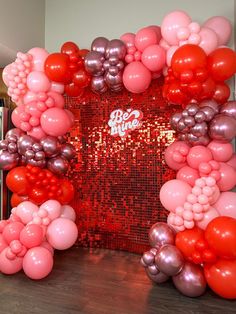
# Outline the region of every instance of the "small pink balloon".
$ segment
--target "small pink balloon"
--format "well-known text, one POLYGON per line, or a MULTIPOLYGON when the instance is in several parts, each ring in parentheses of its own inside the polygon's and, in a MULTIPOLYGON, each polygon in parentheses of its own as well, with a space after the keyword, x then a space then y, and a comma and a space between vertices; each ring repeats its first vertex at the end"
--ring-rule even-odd
POLYGON ((49 275, 49 274, 52 270, 53 266, 53 259, 52 255, 49 251, 49 250, 43 247, 36 247, 29 249, 25 256, 24 255, 23 264, 23 269, 25 273, 28 277, 32 279, 37 280, 44 278, 49 275))
POLYGON ((207 147, 211 150, 214 160, 224 162, 229 161, 233 154, 233 145, 230 143, 223 143, 215 141, 211 141, 208 145, 207 147))
POLYGON ((0 254, 7 246, 8 248, 8 244, 5 240, 2 234, 0 234, 0 254))
POLYGON ((12 66, 12 64, 9 64, 5 67, 4 68, 2 74, 2 78, 5 85, 8 86, 9 86, 9 74, 11 74, 12 66))
POLYGON ((39 118, 40 118, 42 113, 39 109, 38 111, 37 102, 38 101, 35 101, 31 102, 26 105, 25 106, 25 112, 31 115, 32 116, 39 118))
POLYGON ((213 16, 206 21, 203 26, 211 29, 217 34, 218 38, 218 44, 219 46, 226 45, 230 39, 232 31, 232 25, 230 21, 226 18, 222 16, 213 16))
POLYGON ((206 27, 202 27, 200 32, 199 33, 200 38, 201 36, 201 40, 199 44, 199 45, 205 52, 208 55, 215 50, 218 46, 218 37, 216 33, 211 29, 206 27))
POLYGON ((27 91, 25 95, 24 96, 23 100, 24 104, 27 104, 37 100, 37 94, 35 92, 31 91, 27 91))
POLYGON ((17 257, 11 260, 7 258, 7 255, 8 247, 1 252, 0 257, 0 271, 5 274, 9 275, 14 274, 18 272, 22 269, 22 265, 23 259, 22 257, 17 257))
POLYGON ((219 181, 217 181, 217 184, 221 192, 222 191, 228 191, 234 188, 236 184, 236 171, 232 167, 225 163, 221 162, 220 163, 220 169, 219 169, 221 177, 219 181))
POLYGON ((195 180, 199 178, 199 174, 197 170, 192 168, 188 166, 183 166, 177 173, 177 174, 176 178, 185 182, 192 186, 196 185, 195 184, 195 180))
POLYGON ((75 222, 76 218, 76 214, 74 209, 71 206, 67 205, 63 205, 61 208, 61 216, 59 217, 69 219, 75 222))
POLYGON ((140 29, 137 33, 135 37, 135 45, 138 50, 142 52, 149 46, 158 44, 160 40, 157 35, 156 31, 153 28, 147 27, 140 29))
POLYGON ((44 71, 44 65, 45 61, 47 58, 49 54, 44 48, 40 48, 36 47, 31 49, 27 52, 33 56, 33 61, 32 59, 33 66, 32 71, 44 71))
POLYGON ((38 206, 33 203, 29 201, 23 201, 25 202, 21 202, 16 208, 16 212, 15 213, 21 220, 24 224, 26 224, 30 222, 33 218, 33 214, 37 212, 38 210, 38 206))
POLYGON ((201 41, 201 38, 199 34, 193 33, 191 34, 190 35, 188 39, 188 43, 190 44, 199 45, 201 41))
POLYGON ((50 219, 53 220, 57 218, 61 215, 62 210, 61 205, 58 201, 54 200, 49 200, 45 202, 39 207, 39 210, 46 210, 50 219))
POLYGON ((162 38, 159 43, 159 45, 163 48, 165 49, 163 50, 167 50, 170 49, 171 46, 162 38))
POLYGON ((163 48, 158 45, 152 45, 150 46, 149 46, 143 51, 141 59, 143 64, 147 67, 150 71, 155 72, 162 70, 165 65, 166 61, 166 54, 164 48, 163 48))
POLYGON ((155 25, 151 25, 147 27, 155 31, 157 36, 157 43, 159 43, 162 37, 161 33, 161 29, 160 26, 155 25))
POLYGON ((38 246, 42 243, 43 237, 43 232, 42 228, 38 225, 34 224, 29 224, 23 228, 20 234, 20 241, 26 248, 30 248, 38 246))
POLYGON ((171 47, 167 50, 166 57, 166 62, 168 66, 171 66, 171 61, 174 54, 179 47, 177 46, 173 46, 171 47))
POLYGON ((189 153, 190 147, 188 144, 182 141, 175 141, 168 146, 165 151, 165 161, 168 166, 172 169, 174 170, 178 170, 187 165, 186 160, 187 154, 189 153), (180 157, 180 159, 176 159, 176 154, 177 152, 180 157))
POLYGON ((208 224, 215 218, 219 216, 219 214, 217 210, 215 208, 211 207, 210 207, 208 211, 204 213, 203 219, 197 222, 197 226, 202 229, 205 230, 208 224))
POLYGON ((231 217, 236 219, 236 193, 234 192, 222 192, 216 203, 215 202, 214 206, 221 216, 226 216, 231 217))
POLYGON ((210 149, 204 146, 198 145, 193 147, 189 150, 189 152, 187 158, 188 165, 193 168, 196 169, 198 169, 199 165, 204 162, 208 162, 213 159, 213 157, 210 149))
POLYGON ((65 93, 64 92, 64 84, 63 84, 56 82, 51 82, 51 86, 50 90, 51 92, 55 92, 61 94, 65 93))
POLYGON ((46 134, 40 126, 36 126, 38 127, 34 127, 30 130, 32 131, 28 131, 27 134, 35 138, 36 139, 41 140, 41 139, 46 137, 47 136, 46 134))
POLYGON ((62 109, 54 107, 47 110, 42 113, 40 121, 41 122, 41 126, 44 132, 49 135, 54 136, 61 136, 68 132, 71 126, 71 121, 67 113, 62 109))
POLYGON ((233 168, 234 168, 235 172, 236 170, 236 153, 234 153, 229 161, 227 161, 227 164, 233 168))
POLYGON ((21 114, 24 114, 25 112, 25 106, 23 105, 21 105, 17 107, 13 110, 11 117, 12 123, 13 123, 15 127, 20 128, 21 128, 21 122, 22 122, 21 118, 21 114))
POLYGON ((24 225, 20 222, 11 222, 5 227, 3 232, 2 235, 5 241, 9 244, 14 240, 19 240, 21 231, 24 227, 24 225))
POLYGON ((27 86, 29 89, 30 90, 37 93, 38 92, 46 92, 50 90, 51 85, 50 81, 44 72, 37 71, 33 71, 28 75, 27 80, 27 86))
POLYGON ((54 250, 52 246, 46 241, 45 241, 41 243, 40 247, 46 248, 52 255, 53 257, 54 253, 54 250))
POLYGON ((127 48, 133 47, 134 46, 135 38, 135 34, 131 33, 127 33, 123 34, 120 38, 120 40, 124 42, 127 48))

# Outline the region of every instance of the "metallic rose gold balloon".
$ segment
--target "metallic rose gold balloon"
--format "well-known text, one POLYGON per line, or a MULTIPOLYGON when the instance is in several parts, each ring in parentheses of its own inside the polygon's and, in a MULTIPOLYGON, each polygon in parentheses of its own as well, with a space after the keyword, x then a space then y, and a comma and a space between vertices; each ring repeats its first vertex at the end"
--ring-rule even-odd
POLYGON ((74 158, 76 154, 76 152, 74 146, 68 143, 61 145, 61 151, 60 149, 61 156, 68 160, 70 160, 74 158))
POLYGON ((17 137, 18 138, 23 135, 24 135, 24 132, 21 130, 17 128, 12 128, 14 129, 9 130, 6 134, 5 138, 7 138, 7 137, 12 135, 17 137))
POLYGON ((155 275, 159 273, 160 272, 156 265, 154 264, 149 266, 148 265, 148 270, 151 275, 155 275))
POLYGON ((7 151, 0 151, 0 170, 9 170, 17 166, 19 158, 18 154, 12 154, 7 151))
POLYGON ((216 115, 219 111, 219 105, 216 101, 212 100, 205 100, 203 101, 199 104, 199 106, 200 108, 208 106, 206 107, 208 107, 212 108, 214 111, 216 115))
POLYGON ((109 40, 107 38, 103 37, 98 37, 94 39, 91 45, 91 50, 94 51, 104 54, 105 54, 107 46, 109 42, 109 40))
POLYGON ((28 149, 29 150, 32 149, 32 145, 36 142, 35 141, 31 136, 24 134, 26 135, 23 135, 19 138, 17 143, 18 149, 19 154, 24 155, 28 149))
POLYGON ((90 73, 91 75, 98 76, 102 75, 104 73, 103 64, 105 60, 105 59, 102 53, 96 51, 92 51, 88 53, 85 58, 85 67, 86 71, 90 73))
POLYGON ((223 113, 224 113, 234 118, 235 120, 236 118, 236 101, 230 101, 221 106, 221 108, 220 112, 223 113))
POLYGON ((174 244, 175 242, 175 234, 172 228, 169 227, 166 223, 162 222, 158 222, 152 226, 149 232, 149 242, 152 247, 154 247, 158 248, 162 245, 167 244, 174 244))
POLYGON ((153 254, 149 251, 148 251, 144 253, 142 257, 143 260, 146 265, 146 266, 150 266, 154 263, 155 259, 155 255, 153 254))
POLYGON ((114 56, 118 58, 119 59, 124 59, 126 54, 126 47, 124 43, 120 40, 118 39, 114 39, 110 41, 109 42, 107 46, 106 53, 106 58, 108 59, 112 56, 114 56))
POLYGON ((103 76, 95 76, 97 77, 92 77, 91 82, 91 87, 93 91, 99 93, 103 93, 107 91, 107 86, 106 84, 103 76))
POLYGON ((47 165, 48 169, 54 173, 58 175, 60 175, 65 174, 68 169, 69 165, 68 161, 62 157, 58 156, 53 158, 52 158, 48 160, 47 165))
POLYGON ((154 282, 159 284, 162 283, 166 282, 169 278, 168 276, 161 272, 158 272, 158 273, 154 275, 150 273, 148 268, 146 268, 146 273, 150 280, 152 280, 154 282))
POLYGON ((209 134, 212 139, 215 140, 223 142, 229 142, 235 138, 236 134, 236 119, 224 113, 221 113, 214 117, 210 124, 209 134))
POLYGON ((61 147, 57 139, 57 138, 51 136, 47 136, 47 137, 41 140, 40 143, 42 146, 45 153, 46 157, 51 157, 56 155, 59 154, 60 150, 60 146, 61 147))

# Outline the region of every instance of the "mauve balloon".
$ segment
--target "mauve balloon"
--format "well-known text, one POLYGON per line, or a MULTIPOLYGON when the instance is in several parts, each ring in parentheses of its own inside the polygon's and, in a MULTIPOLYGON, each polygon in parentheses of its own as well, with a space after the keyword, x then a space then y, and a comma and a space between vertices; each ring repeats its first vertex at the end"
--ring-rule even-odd
POLYGON ((236 135, 236 119, 224 113, 221 113, 214 117, 210 124, 209 133, 210 137, 214 140, 220 141, 223 142, 229 142, 233 140, 236 135))
POLYGON ((201 295, 205 292, 206 288, 206 281, 201 266, 196 265, 188 262, 186 262, 180 273, 175 276, 172 277, 175 287, 184 295, 190 297, 197 297, 201 295))
POLYGON ((195 114, 196 114, 198 110, 198 106, 195 104, 188 104, 190 105, 186 106, 186 110, 187 110, 189 115, 191 116, 195 116, 195 114))
POLYGON ((18 151, 16 143, 11 142, 11 143, 8 144, 8 151, 11 153, 17 153, 18 151))
POLYGON ((159 273, 160 272, 156 265, 153 264, 153 265, 148 266, 148 270, 150 274, 155 275, 159 273))
POLYGON ((39 143, 34 143, 32 147, 32 148, 34 152, 38 152, 42 150, 43 148, 41 144, 39 143))
POLYGON ((58 175, 60 175, 64 174, 68 170, 69 164, 67 160, 62 157, 58 156, 53 158, 52 158, 47 162, 47 166, 49 170, 58 175))
POLYGON ((103 37, 98 37, 94 39, 91 45, 91 49, 92 51, 96 51, 100 53, 105 54, 106 50, 109 40, 107 38, 103 37))
POLYGON ((25 154, 25 157, 28 159, 33 159, 35 155, 35 152, 32 150, 27 150, 25 154))
POLYGON ((142 258, 146 266, 150 266, 154 263, 155 259, 155 255, 153 254, 149 251, 148 251, 144 253, 143 254, 142 258))
POLYGON ((209 122, 210 121, 211 121, 215 114, 214 108, 213 110, 211 107, 207 106, 204 107, 203 108, 202 106, 201 111, 204 112, 205 116, 205 121, 209 122))
POLYGON ((116 66, 110 66, 108 70, 109 74, 113 76, 116 76, 118 74, 119 70, 116 66))
POLYGON ((45 158, 46 157, 44 152, 43 151, 39 151, 35 153, 35 160, 38 161, 44 160, 45 158))
POLYGON ((221 108, 220 112, 223 113, 224 113, 234 118, 235 120, 236 118, 236 101, 230 101, 221 106, 221 108))
POLYGON ((46 137, 40 141, 40 143, 42 146, 45 153, 46 157, 51 157, 57 155, 60 151, 60 145, 56 137, 48 136, 46 137))
POLYGON ((23 135, 18 139, 17 146, 18 146, 18 150, 19 154, 24 155, 25 155, 26 151, 30 149, 32 149, 32 145, 36 142, 35 141, 31 136, 27 135, 23 135))
POLYGON ((184 119, 184 123, 187 127, 191 127, 195 125, 195 121, 194 117, 190 116, 186 116, 184 119))
POLYGON ((25 133, 21 130, 17 128, 12 128, 14 129, 9 130, 6 134, 5 138, 7 138, 7 137, 12 135, 17 137, 18 138, 24 134, 25 133))
POLYGON ((150 280, 152 280, 154 282, 160 284, 158 283, 163 283, 167 281, 169 278, 168 276, 161 272, 159 272, 155 275, 154 275, 150 273, 148 268, 146 268, 146 273, 150 280))
POLYGON ((105 81, 109 87, 111 87, 115 85, 122 84, 122 73, 121 71, 116 75, 115 76, 110 74, 109 72, 105 74, 105 78, 104 76, 105 81))
POLYGON ((195 114, 194 118, 196 122, 200 123, 204 121, 205 121, 206 117, 205 113, 204 112, 200 110, 201 111, 199 111, 195 114))
POLYGON ((0 169, 3 170, 9 170, 17 166, 19 158, 18 154, 12 154, 7 151, 0 151, 0 169))
POLYGON ((149 242, 152 247, 155 247, 159 249, 159 247, 165 244, 174 244, 175 242, 175 234, 172 228, 167 225, 166 223, 162 222, 158 222, 152 226, 149 232, 149 242))
POLYGON ((119 59, 124 59, 126 54, 126 47, 124 43, 120 40, 118 39, 114 39, 110 41, 109 40, 106 51, 106 55, 105 55, 107 59, 113 56, 117 57, 119 59))
POLYGON ((91 87, 93 91, 98 93, 102 93, 106 92, 107 88, 107 86, 104 80, 104 77, 102 76, 95 76, 97 77, 92 77, 91 82, 91 87))
POLYGON ((60 149, 61 156, 67 159, 68 160, 70 160, 74 158, 76 153, 74 146, 68 143, 61 145, 61 151, 60 149))
POLYGON ((203 101, 199 104, 200 109, 201 108, 207 106, 213 109, 216 115, 219 111, 219 105, 216 101, 212 100, 205 100, 203 101))
POLYGON ((105 61, 103 54, 99 52, 95 51, 92 51, 88 53, 85 58, 85 67, 86 71, 93 75, 99 76, 103 74, 104 72, 103 66, 103 62, 105 61))
POLYGON ((174 116, 173 114, 170 120, 170 123, 172 127, 176 129, 179 121, 182 117, 182 113, 181 112, 177 112, 179 113, 175 113, 174 116))
POLYGON ((196 123, 195 126, 194 125, 191 129, 191 133, 196 136, 198 137, 203 136, 207 134, 208 128, 206 122, 201 122, 203 123, 196 123))

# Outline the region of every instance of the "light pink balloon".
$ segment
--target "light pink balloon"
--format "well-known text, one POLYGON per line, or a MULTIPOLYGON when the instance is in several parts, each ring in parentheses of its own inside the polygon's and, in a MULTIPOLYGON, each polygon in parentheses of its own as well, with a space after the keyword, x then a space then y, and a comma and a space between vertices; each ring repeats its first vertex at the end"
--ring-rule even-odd
POLYGON ((180 180, 175 179, 167 182, 163 185, 160 191, 160 200, 163 206, 163 207, 172 212, 174 212, 177 207, 179 206, 183 206, 186 200, 187 195, 191 193, 191 186, 185 182, 180 180))
POLYGON ((4 229, 2 235, 5 241, 9 244, 14 240, 19 240, 21 231, 24 227, 24 225, 20 222, 10 222, 4 229))
POLYGON ((224 45, 226 45, 230 39, 232 31, 232 25, 230 21, 226 18, 222 16, 215 16, 210 18, 202 25, 211 29, 218 35, 218 41, 219 46, 224 45))
POLYGON ((149 86, 152 78, 151 73, 141 62, 137 61, 131 63, 126 66, 123 75, 123 83, 127 90, 133 93, 141 93, 145 91, 149 86))
POLYGON ((207 55, 214 51, 218 46, 219 45, 218 41, 218 37, 216 33, 211 29, 206 27, 203 27, 199 33, 201 40, 199 44, 200 47, 204 50, 207 55))
POLYGON ((52 80, 51 85, 50 91, 52 92, 55 92, 61 94, 65 93, 64 92, 64 86, 65 88, 64 84, 59 83, 57 82, 53 82, 52 80))
POLYGON ((27 92, 24 96, 23 100, 24 104, 28 104, 29 103, 37 100, 37 94, 35 92, 31 91, 27 91, 27 92))
POLYGON ((180 27, 187 27, 191 22, 191 18, 183 11, 173 11, 165 16, 161 25, 161 29, 162 37, 166 40, 168 44, 173 45, 178 45, 179 41, 177 37, 177 33, 180 27))
POLYGON ((166 50, 170 49, 171 46, 162 38, 159 43, 160 46, 166 50))
POLYGON ((43 247, 36 247, 29 249, 25 256, 24 255, 23 264, 23 269, 25 273, 29 278, 37 280, 40 279, 44 278, 49 275, 49 274, 52 270, 53 266, 53 259, 52 255, 49 251, 49 250, 43 247))
POLYGON ((162 70, 165 65, 166 61, 166 54, 164 48, 163 48, 158 45, 152 45, 150 46, 149 46, 143 51, 141 59, 143 64, 147 67, 150 71, 155 72, 162 70))
POLYGON ((211 207, 210 207, 208 211, 204 213, 204 218, 200 221, 197 222, 197 226, 202 229, 205 230, 208 224, 215 218, 219 216, 219 214, 217 210, 215 208, 211 207))
POLYGON ((78 235, 78 230, 76 224, 72 221, 68 219, 64 218, 58 218, 51 222, 51 223, 48 227, 46 236, 49 243, 52 247, 56 249, 61 250, 67 249, 74 245, 77 239, 78 235))
POLYGON ((137 33, 135 37, 135 45, 138 50, 142 52, 149 46, 158 44, 160 40, 157 35, 156 31, 153 28, 147 27, 140 29, 137 33))
POLYGON ((236 170, 236 153, 234 153, 231 158, 227 163, 227 164, 233 168, 234 168, 235 172, 236 170))
POLYGON ((159 43, 162 37, 161 33, 161 29, 160 26, 155 25, 151 25, 147 27, 155 31, 157 36, 157 43, 159 43))
POLYGON ((178 170, 176 178, 185 182, 192 186, 194 186, 195 182, 195 180, 199 178, 199 174, 197 170, 192 168, 188 166, 185 166, 178 170))
POLYGON ((39 140, 40 140, 48 135, 46 135, 46 134, 40 126, 38 127, 34 127, 30 130, 32 131, 28 131, 27 134, 39 140))
POLYGON ((30 90, 37 93, 38 92, 46 92, 50 90, 51 85, 50 81, 44 72, 36 71, 32 71, 27 77, 27 86, 29 89, 30 90))
POLYGON ((236 219, 236 193, 234 192, 222 192, 219 198, 215 204, 214 205, 214 206, 221 216, 226 216, 231 217, 236 219))
POLYGON ((190 146, 186 143, 182 141, 175 141, 168 146, 165 151, 165 161, 168 166, 172 169, 174 170, 178 170, 183 167, 187 165, 186 158, 189 152, 190 148, 190 146))
POLYGON ((39 210, 44 209, 42 210, 46 210, 50 219, 53 220, 57 218, 61 215, 61 211, 62 211, 61 205, 58 201, 54 200, 49 200, 45 202, 39 207, 39 210))
POLYGON ((224 162, 229 161, 233 154, 233 145, 230 143, 223 143, 215 141, 211 141, 208 145, 207 147, 211 150, 214 160, 224 162))
POLYGON ((2 74, 2 78, 5 85, 8 86, 9 86, 9 80, 8 76, 11 75, 12 64, 9 64, 5 67, 4 68, 2 74))
POLYGON ((63 135, 68 132, 71 126, 71 121, 66 112, 62 109, 54 107, 47 110, 43 112, 40 120, 43 131, 47 134, 53 136, 59 136, 63 135))
POLYGON ((75 222, 76 218, 76 214, 74 209, 71 206, 67 205, 63 205, 61 208, 62 212, 61 210, 61 216, 59 217, 69 219, 75 222))
POLYGON ((16 208, 15 214, 19 217, 24 224, 26 224, 30 222, 33 218, 33 214, 37 212, 38 210, 38 206, 33 203, 29 201, 23 201, 25 202, 21 202, 16 208))
POLYGON ((133 33, 127 33, 123 34, 120 38, 120 40, 124 42, 127 48, 133 47, 135 44, 135 34, 133 33))
POLYGON ((207 162, 208 162, 213 159, 213 157, 210 149, 206 147, 201 145, 197 145, 197 146, 192 147, 189 152, 187 157, 187 161, 189 166, 195 169, 198 169, 200 163, 207 162))
POLYGON ((0 234, 0 254, 7 246, 8 248, 8 244, 5 240, 2 234, 0 234))
POLYGON ((228 191, 234 188, 236 184, 236 171, 232 167, 225 163, 221 162, 220 163, 220 168, 219 170, 221 177, 219 181, 217 181, 217 184, 221 192, 222 191, 228 191))
POLYGON ((8 275, 14 274, 18 272, 22 269, 22 265, 23 259, 22 257, 16 257, 15 259, 11 260, 9 260, 6 256, 7 250, 8 252, 8 247, 1 252, 0 257, 0 272, 1 272, 8 275))
POLYGON ((47 58, 49 54, 44 48, 35 47, 31 49, 27 52, 33 56, 33 61, 32 59, 33 66, 32 71, 44 71, 44 65, 45 61, 47 58))
POLYGON ((168 66, 171 66, 171 61, 174 54, 179 47, 177 46, 173 46, 171 47, 167 50, 166 57, 166 62, 168 66))
POLYGON ((41 243, 40 247, 46 248, 52 255, 53 257, 54 253, 54 250, 52 246, 46 241, 45 241, 41 243))

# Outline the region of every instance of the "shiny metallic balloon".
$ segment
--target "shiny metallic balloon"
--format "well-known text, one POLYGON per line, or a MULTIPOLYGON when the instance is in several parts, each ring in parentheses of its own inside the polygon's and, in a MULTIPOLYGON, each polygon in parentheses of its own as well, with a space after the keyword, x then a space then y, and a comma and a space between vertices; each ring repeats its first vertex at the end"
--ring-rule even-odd
POLYGON ((108 59, 112 56, 114 56, 118 58, 119 59, 124 59, 126 54, 126 47, 124 43, 120 40, 118 39, 114 39, 110 41, 108 43, 105 56, 106 56, 106 59, 108 59))
POLYGON ((150 280, 152 280, 154 282, 159 284, 162 283, 166 282, 169 278, 168 276, 161 272, 159 272, 156 274, 155 275, 151 274, 148 268, 146 268, 146 273, 150 280))
POLYGON ((158 222, 152 226, 149 232, 149 242, 151 246, 156 248, 159 249, 160 247, 161 246, 165 244, 174 244, 175 242, 175 234, 172 228, 165 223, 163 222, 158 222))
POLYGON ((97 77, 92 77, 91 82, 91 88, 94 92, 99 93, 103 93, 107 91, 107 86, 106 84, 103 76, 95 76, 97 77))
POLYGON ((148 251, 144 253, 143 254, 142 258, 146 266, 152 266, 150 265, 154 264, 155 259, 155 255, 153 254, 149 251, 148 251))
POLYGON ((64 158, 59 156, 52 158, 48 160, 47 165, 48 169, 54 173, 58 175, 60 175, 65 174, 68 169, 69 165, 68 161, 64 158))
POLYGON ((91 45, 91 50, 94 51, 104 54, 105 54, 109 40, 107 38, 103 37, 98 37, 94 39, 91 45))
POLYGON ((198 137, 206 135, 208 130, 208 127, 206 122, 202 122, 200 123, 196 123, 191 129, 191 133, 196 136, 198 137))
POLYGON ((207 121, 208 122, 212 120, 215 115, 215 113, 214 109, 210 108, 212 107, 206 106, 205 107, 201 107, 201 111, 204 112, 205 116, 204 122, 205 121, 207 121))
POLYGON ((184 265, 184 258, 182 254, 178 248, 174 245, 166 244, 161 247, 155 258, 155 263, 160 271, 169 276, 173 276, 179 273, 183 267, 184 265))
POLYGON ((1 140, 0 143, 0 150, 7 150, 8 148, 8 141, 6 140, 1 140))
POLYGON ((180 273, 175 276, 172 277, 175 287, 184 295, 190 297, 197 297, 201 295, 205 292, 206 288, 206 282, 203 271, 202 267, 191 263, 190 262, 186 262, 180 273))
POLYGON ((6 139, 10 136, 12 136, 12 135, 17 137, 18 138, 23 135, 24 135, 24 132, 21 130, 17 128, 14 128, 12 129, 7 132, 5 137, 6 139))
POLYGON ((8 149, 9 153, 17 153, 18 152, 17 145, 16 143, 12 142, 8 144, 8 149))
POLYGON ((17 154, 12 154, 7 151, 0 150, 0 170, 9 170, 17 166, 19 159, 19 155, 17 154))
POLYGON ((206 106, 211 108, 213 109, 215 114, 217 114, 219 111, 219 104, 214 100, 206 100, 202 101, 199 105, 200 108, 205 107, 206 107, 206 106))
POLYGON ((85 58, 85 68, 87 72, 94 76, 99 76, 103 75, 104 71, 103 66, 105 59, 102 53, 96 51, 92 51, 88 53, 85 58))
POLYGON ((74 146, 68 143, 61 145, 61 151, 60 149, 61 156, 68 160, 70 160, 74 158, 76 154, 76 152, 74 146))
POLYGON ((40 143, 42 146, 44 152, 46 156, 47 157, 51 157, 55 156, 60 153, 60 150, 61 146, 57 138, 50 136, 48 136, 44 138, 40 141, 40 143))
POLYGON ((108 86, 111 87, 122 84, 123 80, 122 79, 122 73, 121 71, 116 75, 115 76, 110 74, 109 72, 105 74, 104 79, 108 86))
POLYGON ((209 132, 209 136, 214 140, 220 141, 223 142, 229 142, 233 140, 236 135, 236 119, 224 113, 221 113, 214 117, 210 124, 209 132))
POLYGON ((235 120, 236 118, 236 101, 230 101, 221 106, 220 111, 220 112, 230 116, 234 118, 235 120))
POLYGON ((32 147, 32 148, 34 152, 38 152, 43 150, 43 146, 39 143, 38 144, 37 142, 33 144, 32 147))
POLYGON ((26 135, 22 135, 18 140, 17 145, 19 154, 24 155, 25 155, 26 151, 32 149, 33 144, 35 143, 35 139, 34 138, 30 136, 25 134, 26 135))

